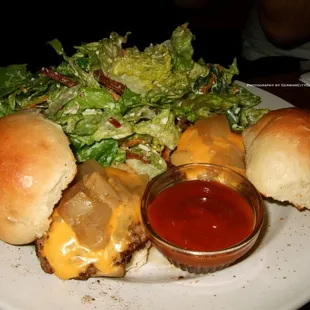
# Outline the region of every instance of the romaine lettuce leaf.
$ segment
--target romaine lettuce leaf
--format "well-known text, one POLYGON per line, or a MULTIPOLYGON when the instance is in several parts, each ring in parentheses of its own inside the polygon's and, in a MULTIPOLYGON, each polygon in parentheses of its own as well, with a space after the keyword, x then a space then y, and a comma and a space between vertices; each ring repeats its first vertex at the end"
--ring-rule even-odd
POLYGON ((161 169, 152 164, 146 163, 144 163, 137 159, 127 159, 126 162, 129 166, 135 170, 137 174, 147 174, 149 177, 151 179, 164 172, 167 169, 161 169))
MULTIPOLYGON (((80 137, 86 136, 90 137, 97 131, 99 124, 102 119, 102 113, 95 113, 86 115, 80 114, 65 114, 57 115, 55 119, 56 122, 61 125, 65 133, 76 136, 82 136, 80 137)), ((93 137, 91 144, 95 141, 93 137)))
POLYGON ((244 89, 238 86, 240 96, 233 94, 218 94, 210 92, 205 94, 200 94, 179 103, 174 106, 173 111, 178 117, 184 117, 190 121, 193 122, 200 118, 206 118, 212 115, 219 114, 225 114, 232 129, 236 131, 242 131, 247 127, 255 123, 265 114, 270 110, 266 109, 256 109, 253 107, 259 103, 259 97, 258 97, 244 89))
POLYGON ((80 46, 76 46, 77 52, 71 57, 77 60, 76 61, 79 66, 86 71, 89 71, 101 69, 101 64, 98 56, 99 52, 99 48, 101 43, 101 41, 97 41, 99 42, 93 42, 85 44, 83 44, 80 46))
POLYGON ((123 83, 132 91, 139 94, 143 94, 154 88, 154 82, 158 81, 169 75, 172 67, 170 54, 168 48, 162 44, 160 45, 152 45, 148 47, 142 52, 135 48, 128 48, 123 56, 115 58, 110 67, 108 74, 111 78, 123 83))
POLYGON ((270 111, 268 109, 264 109, 242 108, 237 108, 232 107, 226 111, 226 115, 232 130, 237 131, 242 131, 249 126, 253 125, 267 113, 270 111))
POLYGON ((93 159, 97 161, 103 166, 110 166, 111 164, 115 159, 119 149, 117 140, 111 139, 106 139, 99 142, 97 142, 90 146, 85 146, 75 151, 77 159, 79 162, 83 162, 89 159, 93 159))
POLYGON ((252 93, 246 89, 235 83, 232 84, 231 90, 240 101, 242 106, 249 107, 253 107, 257 105, 261 102, 261 98, 258 96, 252 93))
POLYGON ((141 156, 146 159, 147 163, 137 159, 126 159, 126 163, 130 166, 139 174, 148 174, 151 179, 156 176, 162 173, 167 169, 167 165, 165 161, 157 151, 149 145, 145 144, 140 144, 131 148, 130 147, 130 152, 141 156))
POLYGON ((61 43, 58 39, 55 39, 48 42, 55 50, 59 55, 63 56, 64 60, 66 61, 68 65, 67 69, 67 73, 71 73, 70 75, 75 77, 79 84, 86 86, 95 88, 99 88, 100 87, 93 74, 82 69, 77 63, 76 59, 73 57, 68 57, 65 53, 61 43))
POLYGON ((54 118, 55 114, 60 110, 62 109, 65 104, 73 99, 78 95, 80 86, 81 85, 77 85, 71 88, 64 87, 60 87, 50 94, 47 100, 48 102, 48 109, 46 109, 44 113, 46 117, 50 118, 54 118))
POLYGON ((143 107, 136 107, 132 109, 126 114, 124 115, 124 119, 127 121, 134 123, 136 123, 142 119, 144 120, 148 119, 148 120, 153 118, 157 115, 156 114, 150 107, 146 106, 141 106, 143 107))
POLYGON ((96 88, 84 87, 79 90, 78 95, 73 99, 66 104, 63 109, 62 112, 66 114, 73 114, 84 111, 87 109, 101 109, 105 110, 114 111, 115 113, 119 113, 119 105, 114 100, 111 94, 106 89, 102 88, 96 88))
POLYGON ((17 90, 17 94, 15 99, 16 103, 16 108, 24 108, 33 107, 39 104, 46 102, 48 98, 53 96, 53 92, 56 96, 56 93, 60 90, 56 82, 52 80, 45 76, 39 75, 33 75, 31 79, 31 84, 29 84, 22 90, 17 90))
POLYGON ((13 92, 15 92, 18 88, 22 86, 25 87, 29 84, 31 84, 32 73, 31 75, 31 73, 27 71, 27 67, 24 63, 24 65, 11 65, 7 67, 0 67, 0 98, 6 97, 7 96, 13 92))
POLYGON ((198 77, 202 78, 207 77, 210 71, 210 67, 203 63, 196 63, 196 61, 193 65, 193 66, 189 73, 189 77, 191 81, 196 81, 196 80, 198 77))
POLYGON ((54 120, 61 125, 65 133, 69 134, 74 136, 76 140, 81 140, 76 137, 87 137, 88 141, 99 141, 110 138, 115 139, 121 139, 130 136, 133 132, 133 125, 123 119, 121 115, 113 114, 110 112, 104 112, 100 110, 93 110, 87 111, 87 110, 83 113, 75 114, 71 115, 67 114, 63 114, 54 120), (111 121, 110 122, 111 118, 117 121, 120 125, 120 127, 115 127, 111 121))
POLYGON ((163 145, 167 146, 169 149, 173 150, 176 146, 179 140, 181 133, 181 131, 179 127, 175 125, 175 115, 168 109, 163 109, 151 120, 141 122, 135 125, 134 126, 133 131, 139 134, 146 134, 156 138, 163 145))
POLYGON ((120 109, 120 111, 123 115, 124 114, 129 110, 134 107, 146 105, 147 104, 141 97, 141 95, 135 93, 130 90, 131 89, 126 88, 123 94, 120 98, 117 103, 120 109))
POLYGON ((226 110, 233 106, 240 104, 240 100, 236 96, 230 95, 231 96, 211 93, 207 93, 205 94, 201 94, 189 99, 184 100, 174 106, 173 110, 175 114, 179 117, 184 117, 193 122, 200 118, 206 118, 214 114, 225 114, 226 110))
POLYGON ((194 51, 192 44, 193 36, 191 32, 187 26, 189 24, 183 24, 174 30, 170 41, 172 54, 173 64, 173 69, 190 70, 194 63, 192 59, 194 51))
POLYGON ((99 141, 103 139, 111 138, 116 139, 121 139, 129 136, 134 133, 133 124, 124 120, 121 115, 113 115, 106 113, 108 114, 103 114, 100 123, 98 124, 98 128, 94 134, 94 137, 95 141, 99 141), (112 116, 116 121, 120 123, 121 127, 116 127, 109 121, 112 116))
POLYGON ((160 80, 154 83, 153 89, 148 92, 145 96, 146 100, 152 103, 157 103, 162 104, 171 103, 183 97, 187 93, 191 91, 191 86, 190 81, 188 77, 184 72, 180 71, 175 71, 166 76, 160 80))
POLYGON ((231 86, 232 80, 235 75, 239 74, 239 72, 236 59, 234 59, 233 62, 228 69, 218 64, 210 64, 206 66, 209 68, 209 73, 206 75, 199 75, 196 80, 194 85, 194 89, 205 93, 208 92, 213 92, 219 94, 225 94, 229 93, 229 90, 231 86))
POLYGON ((13 112, 14 112, 6 102, 1 102, 1 99, 0 101, 0 117, 10 114, 13 112))
POLYGON ((114 62, 118 59, 122 57, 123 53, 122 43, 126 43, 127 39, 128 32, 125 37, 122 37, 118 34, 116 32, 112 32, 109 38, 102 39, 98 48, 98 56, 101 66, 101 68, 104 73, 109 76, 114 75, 111 73, 113 66, 114 62))
POLYGON ((76 153, 77 150, 85 146, 85 145, 90 146, 95 143, 93 136, 80 136, 72 134, 68 134, 69 139, 74 153, 76 153))
POLYGON ((226 85, 230 85, 232 82, 234 76, 239 74, 239 70, 237 64, 237 60, 238 59, 234 58, 233 62, 229 67, 228 69, 223 67, 223 73, 222 78, 225 80, 226 84, 226 85))

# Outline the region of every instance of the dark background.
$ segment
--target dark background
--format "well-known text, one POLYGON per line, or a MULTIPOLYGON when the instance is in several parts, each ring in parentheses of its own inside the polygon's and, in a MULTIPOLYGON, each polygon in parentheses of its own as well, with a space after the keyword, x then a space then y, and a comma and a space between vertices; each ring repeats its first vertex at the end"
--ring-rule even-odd
POLYGON ((31 70, 36 70, 43 66, 57 63, 61 60, 46 42, 57 37, 62 42, 68 55, 73 52, 72 47, 83 42, 97 41, 109 35, 112 30, 124 35, 128 31, 132 33, 129 38, 128 45, 137 45, 140 49, 152 43, 159 43, 169 38, 175 28, 185 22, 189 22, 189 27, 196 37, 194 42, 195 58, 203 57, 207 62, 216 62, 224 65, 231 64, 233 57, 240 55, 241 41, 241 31, 247 17, 247 13, 251 2, 247 0, 240 1, 238 6, 234 5, 233 1, 225 0, 218 0, 213 4, 192 8, 176 6, 173 1, 166 0, 146 1, 105 1, 98 2, 92 1, 76 2, 40 2, 33 4, 28 2, 19 4, 13 3, 9 4, 6 10, 7 14, 3 12, 0 20, 1 38, 0 66, 5 66, 14 63, 28 63, 31 70))
MULTIPOLYGON (((244 27, 253 1, 249 0, 238 0, 238 5, 233 0, 218 0, 213 3, 194 8, 177 6, 171 0, 135 1, 102 0, 77 2, 65 1, 48 1, 34 2, 28 1, 23 3, 7 2, 1 13, 0 24, 1 33, 0 56, 0 66, 6 66, 12 64, 28 64, 28 68, 33 71, 38 70, 43 66, 56 65, 62 60, 46 42, 57 37, 62 42, 67 54, 71 55, 74 51, 73 46, 86 42, 97 41, 109 35, 111 31, 115 31, 122 35, 131 32, 128 45, 135 45, 142 49, 152 43, 156 44, 170 38, 172 31, 179 25, 186 22, 196 38, 193 43, 195 52, 194 58, 198 59, 202 56, 207 62, 218 63, 226 66, 230 64, 234 57, 238 57, 240 73, 238 79, 251 82, 251 77, 255 78, 254 83, 270 82, 275 83, 298 81, 299 72, 296 73, 292 81, 292 68, 287 60, 277 62, 273 59, 264 60, 253 63, 249 63, 241 58, 241 34, 244 27), (288 72, 288 77, 282 72, 288 72)), ((299 106, 305 105, 306 98, 310 97, 308 88, 298 89, 294 92, 277 88, 273 93, 299 106), (301 91, 305 92, 309 95, 301 96, 301 91), (295 98, 300 98, 300 102, 295 98)), ((310 309, 310 306, 305 306, 303 310, 310 309)), ((208 0, 200 1, 208 3, 208 0)), ((273 91, 270 87, 268 91, 273 91)))

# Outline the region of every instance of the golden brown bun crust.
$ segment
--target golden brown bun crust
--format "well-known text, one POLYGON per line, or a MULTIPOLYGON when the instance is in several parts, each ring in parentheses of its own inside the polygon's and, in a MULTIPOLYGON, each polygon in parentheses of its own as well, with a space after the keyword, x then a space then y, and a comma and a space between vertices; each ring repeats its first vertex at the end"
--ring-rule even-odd
POLYGON ((68 139, 59 126, 37 113, 19 112, 14 114, 0 118, 0 177, 1 181, 0 192, 0 240, 13 244, 24 244, 29 243, 42 236, 48 228, 50 223, 49 217, 55 205, 61 197, 62 192, 72 180, 76 172, 76 166, 75 159, 69 145, 68 139))
POLYGON ((267 114, 256 124, 246 129, 243 133, 243 137, 246 150, 246 174, 249 179, 264 196, 271 197, 280 201, 288 201, 300 208, 310 208, 310 111, 297 108, 286 108, 273 111, 267 114))

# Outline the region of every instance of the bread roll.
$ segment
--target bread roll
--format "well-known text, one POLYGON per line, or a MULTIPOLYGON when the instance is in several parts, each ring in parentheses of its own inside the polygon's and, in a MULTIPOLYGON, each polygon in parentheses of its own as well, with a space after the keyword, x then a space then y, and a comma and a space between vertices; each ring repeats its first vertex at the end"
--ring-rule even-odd
POLYGON ((27 244, 44 235, 50 224, 50 216, 55 205, 61 197, 63 191, 76 175, 76 165, 74 156, 69 146, 69 141, 60 126, 46 119, 38 113, 26 112, 19 112, 14 114, 0 118, 0 202, 0 239, 11 244, 27 244))
POLYGON ((267 114, 256 124, 244 130, 243 135, 246 153, 245 159, 246 163, 246 173, 247 177, 265 197, 271 197, 282 202, 287 201, 293 204, 298 208, 310 208, 310 111, 296 108, 286 108, 273 111, 267 114))

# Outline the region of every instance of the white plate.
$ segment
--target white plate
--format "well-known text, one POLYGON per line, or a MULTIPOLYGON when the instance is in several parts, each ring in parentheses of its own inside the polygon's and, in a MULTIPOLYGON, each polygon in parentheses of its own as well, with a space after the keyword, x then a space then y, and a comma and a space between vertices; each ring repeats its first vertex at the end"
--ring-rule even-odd
MULTIPOLYGON (((296 309, 306 303, 310 298, 310 241, 310 213, 306 211, 301 212, 292 207, 266 202, 267 214, 267 223, 262 235, 262 239, 252 254, 240 263, 216 273, 202 276, 190 276, 169 265, 158 253, 153 251, 151 261, 139 270, 129 272, 126 278, 120 280, 106 279, 91 279, 87 281, 62 281, 52 275, 45 274, 41 269, 35 255, 34 248, 30 246, 16 247, 0 243, 0 309, 46 310, 69 309, 114 309, 139 310, 176 309, 180 310, 199 309, 238 309, 260 309, 296 309)), ((276 109, 291 106, 287 102, 264 91, 253 87, 247 88, 261 97, 263 102, 261 106, 276 109)))

